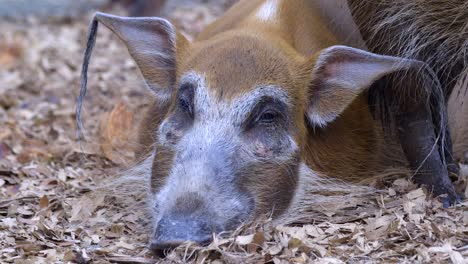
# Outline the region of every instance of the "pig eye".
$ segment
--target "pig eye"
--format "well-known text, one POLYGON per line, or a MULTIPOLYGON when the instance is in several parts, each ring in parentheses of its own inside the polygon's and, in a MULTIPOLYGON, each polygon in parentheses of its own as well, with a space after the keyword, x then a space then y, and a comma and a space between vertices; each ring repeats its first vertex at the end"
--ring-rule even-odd
POLYGON ((268 110, 264 112, 258 117, 257 122, 263 124, 270 124, 275 122, 279 115, 276 111, 268 110))
POLYGON ((191 117, 193 117, 193 105, 194 89, 192 85, 190 84, 186 84, 182 85, 179 91, 178 100, 178 105, 181 110, 185 113, 186 113, 191 117))
POLYGON ((282 102, 271 97, 262 97, 257 103, 250 113, 244 124, 246 130, 252 129, 258 126, 263 127, 286 125, 287 121, 287 112, 286 105, 282 102))
POLYGON ((192 112, 192 107, 189 101, 184 98, 179 98, 179 105, 181 109, 185 112, 189 113, 190 115, 192 112))

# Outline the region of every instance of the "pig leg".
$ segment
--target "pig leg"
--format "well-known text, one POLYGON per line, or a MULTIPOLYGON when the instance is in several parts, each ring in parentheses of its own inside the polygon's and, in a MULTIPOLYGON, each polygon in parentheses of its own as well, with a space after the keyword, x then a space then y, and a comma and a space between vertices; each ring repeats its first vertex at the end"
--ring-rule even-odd
MULTIPOLYGON (((459 198, 449 177, 448 172, 440 153, 436 134, 436 130, 432 120, 431 112, 425 104, 407 104, 400 112, 397 117, 397 122, 398 136, 404 152, 408 160, 411 167, 416 173, 414 177, 415 182, 426 186, 432 191, 435 196, 446 195, 442 200, 445 207, 458 202, 459 198)), ((450 153, 444 157, 450 157, 449 164, 454 162, 451 158, 451 138, 446 138, 447 142, 445 151, 450 153)))
POLYGON ((450 177, 452 174, 453 176, 458 177, 459 171, 459 167, 457 163, 455 161, 453 155, 453 146, 451 138, 451 134, 449 126, 447 126, 445 131, 445 135, 447 139, 445 142, 445 153, 444 151, 445 156, 445 160, 447 165, 447 169, 450 177))

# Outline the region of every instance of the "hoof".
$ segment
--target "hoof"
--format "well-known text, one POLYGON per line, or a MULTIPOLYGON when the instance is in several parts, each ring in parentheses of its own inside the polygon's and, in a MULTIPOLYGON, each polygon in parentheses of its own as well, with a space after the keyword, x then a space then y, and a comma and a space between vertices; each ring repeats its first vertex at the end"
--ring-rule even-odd
POLYGON ((443 205, 444 208, 448 208, 457 204, 460 204, 462 201, 461 196, 459 195, 454 191, 450 192, 448 192, 439 196, 439 199, 443 205))

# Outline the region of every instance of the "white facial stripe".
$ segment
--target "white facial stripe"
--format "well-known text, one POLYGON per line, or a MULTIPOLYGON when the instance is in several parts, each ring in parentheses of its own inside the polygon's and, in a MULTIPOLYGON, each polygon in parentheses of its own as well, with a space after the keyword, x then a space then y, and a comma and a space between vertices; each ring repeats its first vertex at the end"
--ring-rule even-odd
POLYGON ((205 79, 204 75, 199 73, 194 72, 190 72, 186 74, 181 78, 181 84, 188 83, 193 84, 195 87, 194 101, 195 109, 198 115, 202 115, 205 118, 210 120, 216 117, 215 112, 212 111, 218 107, 214 107, 215 102, 214 102, 213 97, 209 92, 205 79))
POLYGON ((337 118, 339 114, 337 113, 333 113, 326 115, 320 115, 317 110, 316 107, 312 107, 308 112, 308 118, 311 124, 312 125, 316 127, 322 128, 326 126, 327 124, 331 122, 337 118))
POLYGON ((256 16, 259 20, 263 21, 267 21, 274 20, 277 14, 279 2, 279 0, 267 0, 266 2, 262 4, 256 13, 256 16))
POLYGON ((289 97, 285 91, 279 87, 272 85, 267 86, 261 86, 246 94, 237 98, 232 104, 232 108, 236 110, 233 111, 235 123, 240 123, 246 119, 248 115, 255 106, 259 99, 263 97, 270 97, 281 102, 286 105, 290 107, 290 101, 289 97))
POLYGON ((196 86, 195 91, 195 99, 194 97, 195 110, 199 116, 203 116, 200 121, 205 122, 211 120, 216 120, 220 122, 224 121, 235 124, 239 124, 245 120, 260 98, 265 97, 270 97, 283 103, 288 106, 290 106, 290 99, 286 91, 284 91, 281 87, 273 85, 259 86, 252 91, 242 95, 230 102, 217 101, 211 93, 208 88, 203 74, 194 72, 190 72, 181 77, 181 84, 190 83, 196 86))

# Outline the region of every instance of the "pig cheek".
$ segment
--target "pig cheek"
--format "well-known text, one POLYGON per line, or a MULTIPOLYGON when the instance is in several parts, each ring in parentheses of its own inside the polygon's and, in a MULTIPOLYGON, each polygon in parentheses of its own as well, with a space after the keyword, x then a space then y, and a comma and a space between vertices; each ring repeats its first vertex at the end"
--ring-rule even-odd
POLYGON ((293 162, 288 162, 288 163, 265 172, 263 176, 264 178, 261 182, 268 183, 257 187, 262 195, 260 203, 265 206, 260 210, 267 213, 273 213, 272 216, 275 217, 284 212, 289 206, 296 188, 297 186, 297 165, 293 162), (275 180, 271 180, 273 176, 275 180))
POLYGON ((291 137, 283 136, 279 137, 275 137, 275 135, 268 135, 263 139, 256 139, 253 144, 253 154, 257 157, 264 159, 270 159, 280 157, 286 157, 293 153, 296 149, 294 141, 289 138, 291 137))
POLYGON ((267 147, 264 143, 258 140, 254 142, 254 155, 258 157, 264 158, 268 158, 273 156, 273 152, 271 148, 267 147))
POLYGON ((174 157, 174 152, 169 148, 163 145, 157 145, 156 148, 156 153, 153 162, 151 170, 151 191, 154 195, 161 190, 161 189, 166 183, 167 178, 172 166, 172 162, 174 157))
POLYGON ((283 144, 279 144, 268 147, 265 143, 257 142, 253 143, 253 152, 264 161, 256 163, 246 171, 244 187, 253 195, 255 203, 255 210, 254 215, 258 216, 260 215, 273 213, 274 217, 278 216, 288 208, 294 193, 297 186, 299 157, 299 153, 294 142, 284 141, 283 144))

